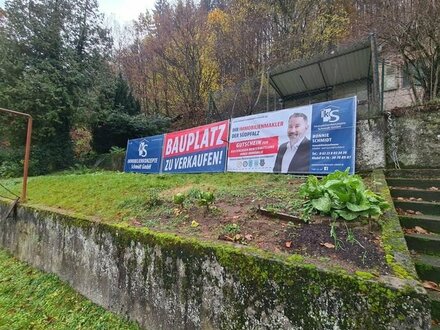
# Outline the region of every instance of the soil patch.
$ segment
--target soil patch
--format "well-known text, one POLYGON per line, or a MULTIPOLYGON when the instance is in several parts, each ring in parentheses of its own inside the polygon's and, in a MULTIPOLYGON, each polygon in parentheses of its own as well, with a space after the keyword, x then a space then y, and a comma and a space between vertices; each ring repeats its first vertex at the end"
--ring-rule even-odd
MULTIPOLYGON (((268 216, 259 212, 259 207, 270 209, 276 207, 277 211, 287 213, 295 216, 288 203, 283 208, 279 198, 255 197, 243 196, 238 203, 232 199, 227 198, 219 200, 209 208, 202 206, 193 205, 179 208, 171 204, 166 206, 173 209, 173 213, 167 215, 154 225, 154 229, 166 231, 213 241, 222 241, 227 244, 246 245, 253 246, 268 251, 284 254, 300 254, 311 262, 327 267, 340 267, 352 272, 360 269, 379 274, 390 274, 389 269, 385 262, 384 253, 381 246, 380 229, 376 226, 371 227, 364 221, 362 225, 359 221, 346 225, 342 222, 337 222, 333 231, 333 238, 330 234, 332 222, 330 218, 315 216, 309 224, 302 221, 290 221, 278 219, 276 215, 268 216)), ((138 220, 132 225, 146 225, 151 227, 153 219, 142 222, 138 220)))
POLYGON ((291 239, 292 243, 290 248, 285 248, 286 251, 290 251, 301 254, 305 254, 317 259, 324 257, 330 258, 335 261, 340 265, 353 271, 355 267, 365 269, 376 269, 382 273, 387 273, 389 269, 384 261, 383 253, 380 247, 380 239, 378 234, 368 230, 368 227, 347 228, 341 222, 333 227, 334 236, 330 238, 331 225, 327 220, 326 222, 313 224, 304 224, 297 228, 287 230, 280 243, 291 239))

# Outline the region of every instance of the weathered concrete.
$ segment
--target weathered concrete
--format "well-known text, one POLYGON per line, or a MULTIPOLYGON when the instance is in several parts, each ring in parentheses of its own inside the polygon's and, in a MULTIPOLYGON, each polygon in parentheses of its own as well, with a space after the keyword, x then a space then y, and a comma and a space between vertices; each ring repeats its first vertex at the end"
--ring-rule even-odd
MULTIPOLYGON (((44 210, 20 206, 14 218, 0 219, 0 245, 8 249, 18 258, 46 271, 56 273, 80 292, 95 302, 111 310, 137 321, 147 329, 429 329, 430 321, 426 293, 416 281, 390 276, 376 281, 350 275, 340 270, 336 271, 321 270, 302 262, 300 257, 281 257, 247 248, 240 248, 180 238, 175 236, 112 226, 71 217, 44 210)), ((0 201, 0 214, 4 213, 7 203, 0 201)))
MULTIPOLYGON (((397 153, 401 167, 435 168, 440 166, 440 106, 430 106, 432 107, 399 109, 395 113, 394 117, 395 125, 395 134, 397 141, 397 153)), ((392 164, 389 158, 387 163, 392 164)))
POLYGON ((383 168, 386 166, 385 147, 386 126, 385 119, 381 117, 365 120, 357 120, 356 137, 356 171, 366 170, 370 170, 378 168, 383 168))
POLYGON ((394 167, 394 163, 391 157, 391 148, 394 140, 399 163, 402 168, 438 168, 440 163, 440 106, 430 106, 426 107, 398 109, 393 111, 392 119, 394 128, 391 131, 386 118, 381 116, 365 120, 357 120, 356 171, 369 170, 379 168, 394 167))

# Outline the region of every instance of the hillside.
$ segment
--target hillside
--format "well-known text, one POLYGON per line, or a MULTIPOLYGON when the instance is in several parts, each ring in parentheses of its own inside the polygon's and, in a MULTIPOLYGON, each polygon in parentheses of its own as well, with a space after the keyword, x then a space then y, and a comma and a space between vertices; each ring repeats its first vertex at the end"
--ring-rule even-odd
MULTIPOLYGON (((40 208, 48 208, 58 212, 118 226, 135 228, 140 231, 149 230, 175 234, 215 242, 253 247, 274 253, 286 255, 299 254, 320 264, 337 265, 354 272, 357 268, 375 268, 380 273, 387 273, 379 236, 379 230, 357 224, 349 228, 342 222, 331 228, 329 218, 315 216, 309 225, 298 219, 300 212, 302 201, 298 194, 299 187, 306 179, 290 175, 236 173, 177 175, 144 175, 113 172, 94 172, 96 173, 78 174, 74 173, 29 178, 28 204, 40 208)), ((21 180, 17 179, 2 180, 4 186, 18 193, 21 186, 21 180)))

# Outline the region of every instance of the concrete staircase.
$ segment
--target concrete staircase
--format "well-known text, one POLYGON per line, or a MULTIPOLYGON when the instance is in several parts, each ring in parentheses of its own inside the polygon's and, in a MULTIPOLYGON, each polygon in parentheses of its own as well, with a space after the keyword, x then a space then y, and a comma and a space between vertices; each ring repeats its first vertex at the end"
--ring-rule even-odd
MULTIPOLYGON (((408 247, 412 254, 418 275, 423 282, 430 281, 435 283, 440 286, 440 169, 438 170, 391 170, 386 173, 388 183, 396 210, 398 211, 401 225, 404 231, 408 247)), ((440 292, 426 288, 431 299, 431 306, 433 322, 433 329, 440 329, 440 292)))

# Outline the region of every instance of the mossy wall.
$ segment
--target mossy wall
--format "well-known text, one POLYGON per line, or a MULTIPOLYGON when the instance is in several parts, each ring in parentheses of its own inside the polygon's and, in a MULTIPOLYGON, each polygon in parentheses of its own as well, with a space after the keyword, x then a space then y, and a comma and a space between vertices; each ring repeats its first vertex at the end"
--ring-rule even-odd
POLYGON ((393 149, 395 150, 399 163, 402 168, 440 168, 440 105, 428 105, 424 106, 401 108, 397 108, 391 111, 391 120, 384 115, 369 119, 361 120, 357 120, 356 135, 356 170, 368 170, 387 167, 394 167, 394 162, 391 157, 393 149))
MULTIPOLYGON (((381 280, 371 280, 364 276, 353 276, 341 271, 326 271, 303 263, 300 256, 280 257, 251 249, 185 239, 169 234, 161 234, 129 228, 117 227, 58 214, 49 211, 21 206, 15 216, 0 220, 0 245, 9 250, 20 259, 46 271, 56 273, 80 292, 95 302, 138 322, 146 329, 428 329, 431 323, 425 291, 411 281, 392 277, 381 280)), ((4 214, 8 204, 0 200, 0 213, 4 214)))
MULTIPOLYGON (((401 109, 397 109, 393 112, 394 128, 394 132, 397 148, 397 155, 401 167, 430 168, 440 168, 440 105, 432 105, 423 107, 413 107, 401 109)), ((392 168, 393 163, 388 155, 387 162, 392 168)), ((388 142, 388 150, 390 145, 388 142)))

